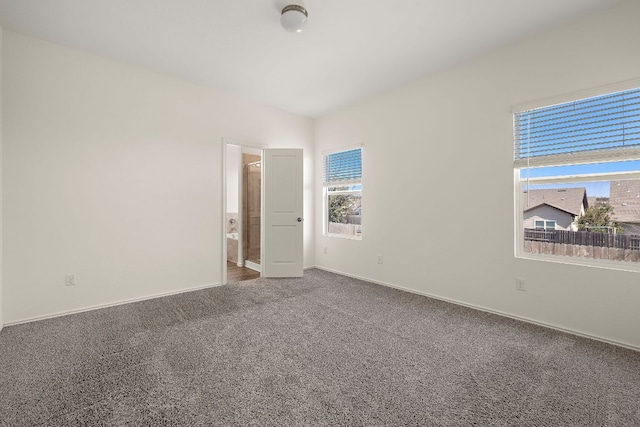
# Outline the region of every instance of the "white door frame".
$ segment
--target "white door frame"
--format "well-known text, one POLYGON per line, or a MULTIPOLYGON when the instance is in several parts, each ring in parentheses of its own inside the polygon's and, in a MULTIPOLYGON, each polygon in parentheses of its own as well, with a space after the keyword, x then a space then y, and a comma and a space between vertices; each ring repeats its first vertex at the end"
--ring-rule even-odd
MULTIPOLYGON (((222 245, 221 270, 222 274, 221 281, 223 285, 227 284, 227 239, 226 235, 227 191, 227 146, 232 145, 260 150, 262 159, 264 156, 264 151, 267 147, 267 145, 231 139, 223 137, 221 146, 222 172, 222 212, 221 225, 222 245)), ((262 220, 260 233, 261 247, 261 265, 263 265, 264 255, 264 228, 262 220)), ((261 218, 264 218, 264 185, 261 185, 261 218)), ((264 168, 261 168, 262 182, 264 178, 264 168)), ((237 243, 240 245, 240 241, 237 243)))

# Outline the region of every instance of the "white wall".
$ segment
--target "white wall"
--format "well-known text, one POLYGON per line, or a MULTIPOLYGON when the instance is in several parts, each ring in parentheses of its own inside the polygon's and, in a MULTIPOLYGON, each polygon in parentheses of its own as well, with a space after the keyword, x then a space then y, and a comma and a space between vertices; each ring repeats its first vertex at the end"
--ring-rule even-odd
POLYGON ((522 40, 473 61, 433 75, 323 117, 316 122, 316 166, 323 150, 363 142, 363 236, 361 241, 322 237, 321 167, 316 167, 316 264, 321 267, 493 310, 640 348, 640 275, 635 273, 518 259, 514 259, 513 137, 511 107, 516 104, 640 77, 640 24, 640 2, 630 0, 608 10, 522 40), (527 292, 515 291, 515 278, 526 279, 527 292), (376 265, 376 255, 383 255, 383 265, 376 265))
POLYGON ((2 74, 3 64, 2 60, 3 54, 3 30, 0 26, 0 331, 2 330, 4 325, 3 308, 3 290, 2 273, 3 269, 2 264, 3 242, 3 222, 2 218, 3 206, 3 193, 2 189, 3 187, 2 183, 3 171, 3 160, 2 156, 3 150, 3 124, 2 101, 2 91, 3 83, 2 74))
POLYGON ((5 323, 222 282, 222 269, 222 190, 222 137, 252 141, 274 147, 296 147, 305 149, 305 216, 310 219, 305 228, 305 265, 313 264, 313 164, 312 159, 313 121, 164 75, 6 31, 4 35, 4 231, 4 277, 5 323), (66 272, 78 275, 76 287, 63 286, 66 272))

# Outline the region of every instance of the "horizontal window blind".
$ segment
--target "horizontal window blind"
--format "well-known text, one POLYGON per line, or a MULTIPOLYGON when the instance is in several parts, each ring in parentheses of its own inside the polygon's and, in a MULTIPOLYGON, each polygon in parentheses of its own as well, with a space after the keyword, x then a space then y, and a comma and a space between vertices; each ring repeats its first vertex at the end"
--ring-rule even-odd
POLYGON ((345 184, 359 182, 362 177, 362 148, 355 149, 328 154, 323 157, 323 180, 324 184, 345 184))
POLYGON ((514 157, 516 166, 572 163, 579 161, 601 160, 637 157, 640 153, 640 88, 628 90, 551 106, 514 113, 515 150, 514 157))

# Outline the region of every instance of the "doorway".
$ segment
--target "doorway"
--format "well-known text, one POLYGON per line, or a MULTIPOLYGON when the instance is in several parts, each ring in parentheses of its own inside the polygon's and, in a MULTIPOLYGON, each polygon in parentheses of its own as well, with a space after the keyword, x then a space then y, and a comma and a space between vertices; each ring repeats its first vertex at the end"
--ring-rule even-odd
POLYGON ((237 267, 243 269, 239 280, 246 280, 249 270, 254 271, 253 276, 266 278, 283 277, 303 277, 303 149, 277 148, 234 142, 223 137, 222 152, 222 258, 222 284, 228 284, 228 272, 232 272, 231 280, 236 280, 237 267), (244 156, 245 153, 260 157, 244 156))
POLYGON ((261 274, 262 183, 262 149, 248 146, 226 143, 226 208, 225 217, 226 239, 226 277, 228 282, 236 282, 258 278, 261 274))

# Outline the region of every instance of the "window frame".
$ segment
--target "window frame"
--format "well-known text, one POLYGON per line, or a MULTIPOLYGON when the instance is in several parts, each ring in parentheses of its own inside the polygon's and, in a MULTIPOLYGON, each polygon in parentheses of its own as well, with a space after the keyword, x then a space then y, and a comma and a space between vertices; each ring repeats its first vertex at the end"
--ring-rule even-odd
MULTIPOLYGON (((640 272, 640 262, 620 261, 546 254, 537 254, 524 251, 524 217, 523 213, 524 191, 525 185, 546 184, 570 184, 584 182, 608 182, 616 180, 635 179, 640 179, 640 170, 635 171, 592 173, 569 175, 520 178, 524 169, 539 167, 581 165, 611 162, 634 161, 640 160, 640 149, 628 149, 623 151, 612 150, 601 153, 575 153, 568 155, 556 156, 545 159, 536 158, 526 164, 520 159, 514 160, 514 256, 517 258, 597 268, 601 268, 625 271, 640 272)), ((515 120, 515 114, 528 110, 600 96, 622 91, 640 88, 640 79, 628 81, 576 92, 517 105, 512 108, 512 116, 515 120)), ((515 147, 515 121, 513 124, 515 147)))
MULTIPOLYGON (((323 175, 322 177, 323 213, 323 236, 328 237, 332 237, 358 241, 362 240, 362 231, 354 236, 336 233, 330 233, 328 229, 329 227, 329 214, 328 210, 329 204, 329 195, 346 194, 344 195, 354 194, 359 195, 362 206, 363 194, 363 169, 361 164, 361 176, 359 180, 337 181, 329 183, 325 182, 324 177, 324 166, 325 158, 333 154, 360 149, 361 163, 363 160, 363 144, 358 144, 329 150, 322 152, 321 158, 323 175), (360 185, 360 190, 338 190, 330 191, 329 187, 355 186, 360 185)), ((362 213, 360 226, 362 227, 362 213)))

